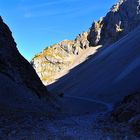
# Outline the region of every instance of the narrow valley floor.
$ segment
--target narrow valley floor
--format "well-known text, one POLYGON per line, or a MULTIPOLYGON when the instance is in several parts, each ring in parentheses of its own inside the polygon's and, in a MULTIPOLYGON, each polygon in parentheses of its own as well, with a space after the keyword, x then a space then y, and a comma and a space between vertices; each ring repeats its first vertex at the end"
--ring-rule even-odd
POLYGON ((25 112, 18 110, 14 111, 8 110, 0 110, 0 140, 137 140, 139 139, 135 137, 124 130, 124 133, 117 131, 117 127, 115 131, 110 131, 107 126, 104 127, 105 131, 103 132, 101 128, 97 123, 96 125, 96 119, 101 117, 105 112, 110 111, 111 107, 111 105, 100 101, 96 101, 89 99, 87 99, 80 97, 67 96, 62 99, 64 101, 62 102, 63 108, 57 118, 55 114, 49 113, 29 112, 25 112), (90 105, 91 107, 92 105, 92 111, 91 109, 90 105), (65 107, 64 105, 65 102, 65 107))

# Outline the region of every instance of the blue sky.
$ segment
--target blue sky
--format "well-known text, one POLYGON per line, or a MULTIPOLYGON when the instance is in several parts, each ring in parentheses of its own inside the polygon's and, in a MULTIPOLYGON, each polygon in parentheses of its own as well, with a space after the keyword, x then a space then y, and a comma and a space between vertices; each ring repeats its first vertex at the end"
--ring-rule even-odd
POLYGON ((0 0, 0 14, 4 20, 8 25, 11 29, 19 50, 24 57, 30 61, 33 56, 41 51, 48 46, 63 40, 66 39, 74 39, 76 35, 83 31, 88 30, 94 20, 98 20, 100 17, 105 15, 107 11, 111 8, 111 6, 117 2, 117 0, 0 0))

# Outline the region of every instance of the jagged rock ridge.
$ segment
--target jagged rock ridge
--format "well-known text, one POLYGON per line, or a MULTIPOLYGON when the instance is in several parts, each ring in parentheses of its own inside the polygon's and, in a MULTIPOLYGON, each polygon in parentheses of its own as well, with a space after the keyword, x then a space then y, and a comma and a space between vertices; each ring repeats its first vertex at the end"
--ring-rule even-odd
POLYGON ((91 49, 89 47, 89 43, 87 39, 88 32, 83 32, 77 36, 75 40, 65 40, 57 44, 55 44, 45 49, 40 53, 35 56, 32 60, 31 63, 37 72, 42 81, 46 84, 48 84, 54 81, 55 81, 56 78, 58 74, 66 69, 69 69, 70 66, 73 65, 76 60, 78 55, 82 53, 81 52, 87 49, 91 49))
POLYGON ((94 46, 101 44, 99 45, 109 45, 117 41, 124 36, 134 29, 139 26, 140 22, 140 1, 138 0, 119 0, 119 2, 111 8, 110 12, 108 12, 106 16, 102 18, 98 21, 93 23, 88 36, 88 40, 89 40, 91 45, 94 46))
POLYGON ((89 46, 108 46, 113 43, 117 41, 134 29, 139 26, 140 20, 140 16, 139 12, 140 2, 139 0, 120 0, 116 5, 112 6, 111 10, 108 12, 106 16, 102 18, 101 17, 99 21, 95 22, 94 21, 92 26, 88 32, 81 33, 74 41, 66 40, 47 48, 42 52, 38 54, 33 58, 31 62, 36 71, 41 79, 46 85, 51 83, 58 79, 62 76, 66 74, 67 73, 61 74, 63 71, 70 70, 70 66, 75 66, 74 63, 78 58, 81 63, 82 56, 81 58, 80 54, 82 49, 83 53, 87 53, 86 57, 87 57, 92 54, 96 53, 96 49, 91 53, 88 52, 91 50, 87 51, 87 48, 93 48, 89 46), (78 55, 80 57, 74 57, 78 55), (59 74, 60 72, 60 76, 56 76, 59 74))

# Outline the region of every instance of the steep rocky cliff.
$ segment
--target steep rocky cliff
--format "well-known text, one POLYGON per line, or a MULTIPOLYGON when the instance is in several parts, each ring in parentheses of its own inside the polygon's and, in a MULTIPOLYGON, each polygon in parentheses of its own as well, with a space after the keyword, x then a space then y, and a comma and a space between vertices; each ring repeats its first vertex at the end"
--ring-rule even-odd
POLYGON ((24 59, 24 58, 19 52, 16 47, 16 44, 12 36, 12 34, 10 30, 7 25, 3 22, 2 18, 0 16, 0 105, 1 105, 0 109, 9 107, 7 108, 15 109, 20 108, 28 110, 39 110, 37 111, 45 110, 51 107, 52 95, 51 97, 46 88, 42 83, 35 71, 27 60, 24 59), (46 100, 46 102, 42 103, 42 101, 38 98, 42 98, 46 100))
POLYGON ((100 44, 101 45, 109 45, 115 42, 127 34, 134 29, 140 25, 140 1, 138 0, 119 0, 119 2, 111 8, 110 12, 108 12, 106 16, 102 18, 98 21, 93 23, 88 36, 88 40, 90 41, 90 45, 95 46, 100 44))
POLYGON ((22 84, 26 87, 33 91, 35 93, 40 97, 48 95, 47 94, 47 89, 43 85, 41 81, 37 75, 35 71, 30 64, 30 63, 23 58, 18 51, 16 47, 16 44, 12 36, 12 34, 7 25, 3 22, 1 16, 0 18, 0 68, 0 74, 3 74, 7 76, 16 83, 18 84, 22 84))

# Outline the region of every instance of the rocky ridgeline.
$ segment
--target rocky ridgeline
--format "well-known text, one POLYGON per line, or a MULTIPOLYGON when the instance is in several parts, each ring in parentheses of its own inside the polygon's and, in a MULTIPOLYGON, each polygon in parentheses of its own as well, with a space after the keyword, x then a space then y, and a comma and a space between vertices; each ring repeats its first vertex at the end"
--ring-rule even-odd
MULTIPOLYGON (((14 83, 20 86, 21 85, 26 88, 30 90, 32 92, 36 94, 40 97, 42 97, 46 96, 48 92, 47 91, 46 87, 44 86, 34 70, 28 61, 26 61, 22 55, 19 52, 16 47, 16 44, 12 36, 12 34, 10 30, 7 25, 3 22, 2 18, 0 16, 0 76, 7 76, 3 79, 6 79, 6 77, 14 83)), ((7 89, 7 94, 11 92, 12 95, 12 90, 10 91, 9 92, 7 87, 7 89)), ((6 91, 2 91, 2 88, 0 91, 0 94, 4 94, 2 93, 6 91)), ((7 79, 7 83, 8 85, 8 80, 7 79)), ((6 86, 11 86, 9 85, 6 86)))
POLYGON ((75 40, 65 40, 57 44, 55 44, 45 49, 40 53, 35 56, 32 60, 31 63, 35 69, 42 81, 46 84, 48 84, 54 81, 55 79, 55 75, 56 75, 60 72, 66 69, 74 63, 75 59, 76 56, 80 54, 81 50, 85 49, 89 47, 89 43, 87 39, 88 32, 83 32, 77 36, 75 40))
POLYGON ((72 65, 75 60, 75 56, 80 54, 81 49, 82 50, 86 50, 89 46, 99 46, 97 45, 107 46, 117 41, 134 29, 138 26, 139 26, 140 20, 140 1, 136 0, 120 0, 117 4, 113 6, 106 16, 102 18, 101 17, 99 21, 93 23, 92 27, 90 28, 89 32, 85 32, 80 34, 75 40, 69 41, 71 40, 66 40, 54 45, 47 48, 33 58, 31 62, 36 71, 41 79, 46 85, 54 81, 55 81, 56 77, 55 75, 64 70, 69 70, 69 66, 72 65))
POLYGON ((117 41, 121 38, 126 35, 131 31, 140 25, 140 1, 138 0, 120 0, 118 3, 111 8, 110 12, 108 12, 106 16, 102 18, 98 21, 93 23, 88 36, 88 40, 90 41, 90 45, 94 46, 99 45, 109 45, 117 41))

